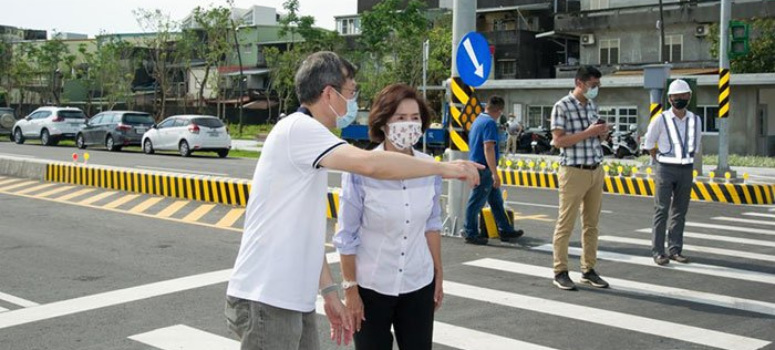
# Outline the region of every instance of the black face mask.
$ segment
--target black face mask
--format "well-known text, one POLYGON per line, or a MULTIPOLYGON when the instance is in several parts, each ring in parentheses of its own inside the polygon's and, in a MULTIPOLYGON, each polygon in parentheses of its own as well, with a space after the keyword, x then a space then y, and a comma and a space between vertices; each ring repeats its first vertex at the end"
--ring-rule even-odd
POLYGON ((684 109, 688 106, 689 100, 685 99, 676 99, 672 101, 672 106, 680 110, 684 109))

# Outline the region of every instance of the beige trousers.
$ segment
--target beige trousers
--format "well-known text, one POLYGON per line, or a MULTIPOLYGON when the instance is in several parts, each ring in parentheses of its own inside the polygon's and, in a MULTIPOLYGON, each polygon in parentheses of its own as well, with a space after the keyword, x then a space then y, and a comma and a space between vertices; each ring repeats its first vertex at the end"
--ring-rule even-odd
POLYGON ((564 271, 568 271, 568 250, 570 237, 573 231, 579 210, 581 210, 582 238, 581 272, 586 272, 595 268, 598 242, 598 223, 601 210, 604 175, 602 167, 592 170, 587 170, 565 166, 561 166, 558 173, 559 187, 559 212, 553 239, 553 267, 555 274, 564 271))

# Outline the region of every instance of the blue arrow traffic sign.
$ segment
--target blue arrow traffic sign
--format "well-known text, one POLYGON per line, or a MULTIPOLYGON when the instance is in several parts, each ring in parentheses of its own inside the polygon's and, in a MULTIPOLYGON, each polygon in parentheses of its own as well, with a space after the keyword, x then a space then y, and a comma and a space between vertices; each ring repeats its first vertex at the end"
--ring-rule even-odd
POLYGON ((492 59, 488 42, 482 35, 476 32, 468 32, 462 39, 458 45, 456 59, 457 69, 461 79, 468 85, 475 87, 480 86, 486 82, 491 70, 492 63, 492 59))

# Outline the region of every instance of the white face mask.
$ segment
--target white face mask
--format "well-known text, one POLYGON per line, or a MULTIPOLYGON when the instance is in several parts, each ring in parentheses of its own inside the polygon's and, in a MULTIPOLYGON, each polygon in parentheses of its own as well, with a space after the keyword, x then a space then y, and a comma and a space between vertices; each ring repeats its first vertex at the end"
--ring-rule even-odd
POLYGON ((405 150, 411 147, 419 141, 422 136, 422 123, 417 121, 405 121, 403 122, 394 122, 387 125, 388 129, 387 136, 388 140, 399 150, 405 150))
POLYGON ((342 129, 348 126, 356 119, 358 110, 357 100, 358 96, 357 91, 353 98, 349 99, 345 98, 338 90, 334 90, 340 97, 346 101, 347 105, 347 109, 344 115, 339 115, 329 102, 329 108, 333 111, 336 116, 336 125, 337 129, 342 129))
POLYGON ((593 100, 598 96, 599 88, 597 87, 592 87, 594 88, 590 88, 587 92, 584 93, 585 98, 590 99, 588 100, 593 100))

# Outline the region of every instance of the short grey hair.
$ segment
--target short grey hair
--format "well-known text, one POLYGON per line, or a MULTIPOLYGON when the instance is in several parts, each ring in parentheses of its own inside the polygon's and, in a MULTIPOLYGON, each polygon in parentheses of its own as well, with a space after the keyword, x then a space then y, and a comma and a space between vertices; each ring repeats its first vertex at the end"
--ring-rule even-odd
POLYGON ((354 79, 356 68, 352 63, 345 59, 339 57, 336 53, 327 51, 322 51, 311 54, 303 61, 295 76, 295 90, 300 103, 305 104, 311 104, 316 102, 319 98, 323 90, 327 86, 332 86, 338 90, 342 88, 347 79, 354 79))

